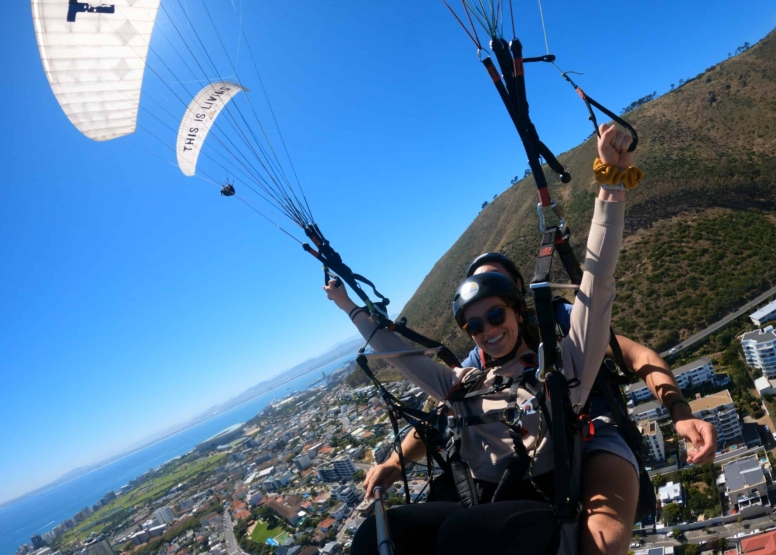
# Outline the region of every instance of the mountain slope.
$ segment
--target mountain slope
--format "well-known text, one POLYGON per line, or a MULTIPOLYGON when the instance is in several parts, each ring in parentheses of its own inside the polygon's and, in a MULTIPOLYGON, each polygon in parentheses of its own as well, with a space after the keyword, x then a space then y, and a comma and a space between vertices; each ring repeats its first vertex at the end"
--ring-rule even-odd
MULTIPOLYGON (((628 113, 628 119, 640 133, 637 163, 647 173, 639 189, 628 193, 625 242, 622 259, 617 271, 618 297, 615 303, 614 327, 657 349, 672 345, 776 282, 776 265, 772 264, 776 222, 769 212, 773 209, 776 174, 776 31, 744 53, 714 66, 678 88, 628 113)), ((488 205, 429 273, 402 313, 414 328, 442 341, 462 355, 472 344, 455 326, 450 313, 450 302, 469 262, 481 251, 503 251, 517 262, 528 282, 532 276, 540 238, 537 228, 535 183, 531 176, 514 185, 488 205)), ((564 186, 547 170, 553 196, 563 208, 580 261, 588 231, 597 187, 590 169, 597 150, 593 137, 558 158, 574 178, 564 186)))

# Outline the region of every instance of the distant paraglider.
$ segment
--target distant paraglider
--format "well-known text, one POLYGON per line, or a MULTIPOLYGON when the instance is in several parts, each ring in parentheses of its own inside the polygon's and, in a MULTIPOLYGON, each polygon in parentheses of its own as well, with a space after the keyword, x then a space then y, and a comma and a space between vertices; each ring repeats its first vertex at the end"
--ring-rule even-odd
POLYGON ((225 185, 223 187, 221 191, 221 195, 227 197, 235 195, 235 193, 234 182, 231 182, 231 184, 228 180, 225 185))
POLYGON ((179 127, 176 146, 177 160, 180 168, 185 176, 195 176, 198 158, 208 134, 216 119, 232 98, 241 91, 248 91, 240 85, 229 81, 220 81, 206 86, 196 95, 186 109, 179 127))

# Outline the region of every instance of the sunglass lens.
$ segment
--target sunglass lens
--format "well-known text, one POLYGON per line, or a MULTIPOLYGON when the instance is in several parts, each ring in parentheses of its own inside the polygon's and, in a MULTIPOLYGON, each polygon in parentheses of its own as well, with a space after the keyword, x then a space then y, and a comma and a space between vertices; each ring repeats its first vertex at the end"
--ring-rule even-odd
POLYGON ((506 310, 503 306, 492 310, 488 313, 487 318, 488 322, 495 327, 504 323, 506 318, 506 310))
POLYGON ((483 333, 484 329, 484 323, 479 319, 475 318, 468 321, 465 328, 467 332, 470 336, 475 336, 483 333))

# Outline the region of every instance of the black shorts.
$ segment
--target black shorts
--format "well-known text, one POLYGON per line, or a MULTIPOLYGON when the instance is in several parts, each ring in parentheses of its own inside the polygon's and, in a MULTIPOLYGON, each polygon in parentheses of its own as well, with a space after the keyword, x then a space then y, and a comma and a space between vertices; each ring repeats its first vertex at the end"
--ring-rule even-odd
MULTIPOLYGON (((520 495, 520 501, 504 501, 492 504, 488 502, 497 484, 475 481, 479 496, 484 503, 473 508, 464 508, 460 503, 443 501, 400 506, 390 509, 387 513, 391 537, 395 545, 397 555, 430 555, 437 553, 446 555, 496 552, 498 550, 519 548, 520 555, 537 555, 555 552, 558 535, 556 519, 551 507, 526 479, 511 488, 509 497, 520 495)), ((376 526, 373 516, 364 522, 355 535, 351 550, 352 555, 378 555, 376 526)), ((554 499, 553 472, 537 477, 534 481, 550 500, 554 499)))

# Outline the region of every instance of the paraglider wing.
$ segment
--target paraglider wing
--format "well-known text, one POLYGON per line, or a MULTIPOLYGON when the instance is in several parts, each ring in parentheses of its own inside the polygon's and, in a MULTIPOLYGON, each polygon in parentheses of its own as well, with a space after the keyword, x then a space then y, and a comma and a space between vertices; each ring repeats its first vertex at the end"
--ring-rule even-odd
POLYGON ((178 165, 183 173, 188 176, 194 176, 196 172, 197 161, 202 147, 211 127, 222 110, 234 96, 241 91, 248 91, 241 86, 233 82, 221 81, 206 86, 197 94, 186 109, 179 128, 176 148, 178 165))
POLYGON ((75 127, 89 138, 99 141, 109 140, 135 132, 142 82, 150 40, 160 0, 96 0, 92 3, 75 0, 31 0, 32 15, 40 54, 46 75, 59 104, 75 127))

